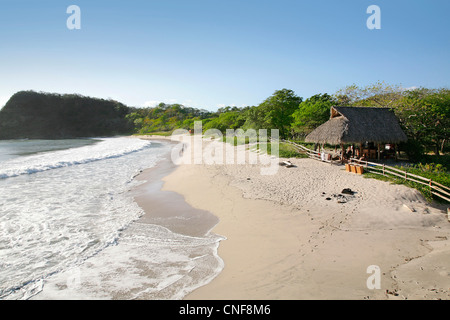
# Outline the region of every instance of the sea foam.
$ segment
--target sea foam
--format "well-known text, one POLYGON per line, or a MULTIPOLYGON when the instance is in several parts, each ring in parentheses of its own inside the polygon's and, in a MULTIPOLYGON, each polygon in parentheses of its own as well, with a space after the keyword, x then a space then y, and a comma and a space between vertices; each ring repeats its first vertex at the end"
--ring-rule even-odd
POLYGON ((81 263, 111 245, 115 245, 121 231, 143 214, 142 210, 134 201, 128 191, 139 183, 131 177, 142 170, 154 166, 170 148, 139 139, 121 138, 104 139, 93 145, 20 157, 0 163, 1 173, 8 178, 0 180, 0 298, 9 298, 16 299, 30 296, 40 289, 39 281, 73 266, 81 263))
POLYGON ((138 139, 124 138, 104 138, 100 143, 68 150, 64 150, 53 152, 46 152, 34 155, 12 159, 1 163, 0 168, 0 180, 25 174, 30 174, 65 167, 118 157, 142 150, 150 145, 150 141, 138 139))
POLYGON ((167 143, 160 143, 128 138, 107 138, 86 146, 22 156, 0 162, 0 174, 4 176, 0 181, 0 299, 179 299, 196 288, 212 280, 223 269, 223 262, 217 254, 217 247, 223 238, 211 233, 195 237, 179 234, 160 225, 141 223, 139 219, 144 213, 135 201, 130 191, 143 182, 133 178, 144 169, 155 166, 157 162, 168 158, 172 146, 167 143))

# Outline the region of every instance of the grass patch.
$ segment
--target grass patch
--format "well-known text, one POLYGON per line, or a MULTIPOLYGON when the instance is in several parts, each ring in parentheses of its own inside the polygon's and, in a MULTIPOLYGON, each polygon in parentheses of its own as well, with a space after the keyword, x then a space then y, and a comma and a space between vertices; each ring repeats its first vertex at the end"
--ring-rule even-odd
POLYGON ((450 172, 450 157, 449 153, 448 154, 438 156, 434 155, 423 155, 419 165, 421 164, 424 165, 430 164, 431 165, 441 165, 448 172, 450 172))
POLYGON ((284 143, 280 143, 279 146, 279 157, 286 158, 308 158, 308 155, 304 153, 299 153, 295 147, 290 144, 284 143))
MULTIPOLYGON (((389 182, 393 184, 400 184, 416 189, 425 197, 427 201, 432 202, 432 201, 435 197, 431 194, 430 188, 424 185, 403 179, 398 177, 392 176, 383 176, 381 175, 368 172, 365 172, 364 175, 365 178, 371 178, 383 181, 389 182)), ((440 202, 443 201, 436 197, 436 200, 440 202)))
MULTIPOLYGON (((295 147, 290 144, 281 142, 279 145, 279 157, 284 158, 308 158, 308 155, 303 153, 299 153, 295 147)), ((253 138, 251 141, 249 137, 233 137, 233 139, 228 139, 227 141, 227 137, 223 137, 222 140, 224 142, 230 142, 230 140, 232 145, 236 146, 249 144, 250 141, 255 142, 253 138)), ((253 150, 260 150, 268 153, 266 154, 272 155, 272 143, 267 141, 261 142, 257 141, 256 145, 254 146, 253 150), (264 147, 260 146, 264 143, 264 147)))
MULTIPOLYGON (((279 143, 279 157, 284 158, 308 158, 308 155, 304 153, 299 153, 296 148, 294 148, 291 144, 283 143, 279 143)), ((267 143, 267 153, 272 156, 272 143, 267 143)))
MULTIPOLYGON (((228 142, 231 140, 231 144, 235 146, 247 144, 251 143, 250 142, 250 138, 246 136, 244 137, 238 137, 236 136, 231 139, 229 137, 225 136, 223 136, 222 139, 222 141, 227 143, 228 142)), ((253 141, 255 139, 252 139, 252 143, 253 141)))

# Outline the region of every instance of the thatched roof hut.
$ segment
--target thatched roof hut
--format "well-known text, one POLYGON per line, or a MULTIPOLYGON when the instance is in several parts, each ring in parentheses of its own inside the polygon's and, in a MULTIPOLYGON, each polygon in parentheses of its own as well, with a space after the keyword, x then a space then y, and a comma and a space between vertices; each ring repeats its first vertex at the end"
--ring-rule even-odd
POLYGON ((323 144, 341 145, 344 144, 354 144, 368 142, 372 142, 377 144, 386 143, 398 143, 407 141, 406 135, 401 128, 395 115, 390 109, 386 108, 358 107, 332 107, 330 119, 328 121, 317 128, 306 137, 305 141, 323 144))

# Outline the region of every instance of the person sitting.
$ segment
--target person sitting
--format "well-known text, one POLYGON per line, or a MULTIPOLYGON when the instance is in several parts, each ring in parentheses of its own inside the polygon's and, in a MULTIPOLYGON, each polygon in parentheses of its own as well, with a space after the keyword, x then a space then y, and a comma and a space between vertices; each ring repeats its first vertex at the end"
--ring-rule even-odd
POLYGON ((349 146, 346 151, 344 157, 344 158, 349 159, 352 157, 353 153, 352 147, 349 146))

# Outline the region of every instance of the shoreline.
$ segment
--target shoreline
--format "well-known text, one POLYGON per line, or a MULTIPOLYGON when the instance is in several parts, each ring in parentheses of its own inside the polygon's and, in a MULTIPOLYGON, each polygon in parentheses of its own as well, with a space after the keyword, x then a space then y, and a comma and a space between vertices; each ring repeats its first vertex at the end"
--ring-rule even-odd
MULTIPOLYGON (((78 264, 68 266, 54 274, 37 282, 33 288, 33 300, 73 299, 143 300, 155 300, 182 299, 186 294, 211 281, 223 268, 223 261, 217 254, 217 249, 223 238, 209 232, 217 222, 217 218, 209 212, 194 208, 184 201, 183 196, 170 191, 161 191, 161 178, 174 170, 174 164, 166 159, 172 148, 166 143, 155 143, 152 148, 157 151, 158 158, 151 162, 152 167, 140 171, 137 175, 133 174, 134 183, 121 192, 127 202, 121 209, 127 211, 131 206, 136 216, 114 234, 111 239, 78 264)), ((153 156, 151 151, 147 156, 153 156)))
POLYGON ((416 190, 347 173, 342 168, 334 167, 309 159, 289 159, 295 164, 294 168, 281 168, 275 176, 260 176, 259 165, 178 165, 161 177, 161 191, 178 193, 191 207, 212 213, 218 220, 210 232, 226 237, 219 245, 217 253, 224 263, 224 268, 213 280, 185 295, 184 300, 252 300, 256 299, 275 300, 343 299, 348 300, 371 299, 450 299, 450 225, 443 211, 428 204, 416 190), (368 267, 373 265, 380 266, 381 288, 373 290, 367 287, 368 267), (347 187, 357 191, 346 203, 325 200, 347 187))
MULTIPOLYGON (((223 270, 223 261, 217 252, 223 238, 221 235, 213 233, 212 229, 219 223, 219 219, 214 215, 208 211, 193 207, 185 200, 184 196, 176 192, 163 189, 164 182, 164 178, 177 170, 177 166, 170 160, 170 150, 164 157, 169 159, 162 159, 153 167, 143 170, 135 179, 143 182, 131 191, 134 200, 145 213, 136 222, 143 224, 152 224, 161 226, 179 235, 197 238, 207 238, 211 236, 218 238, 216 247, 210 259, 216 259, 220 270, 217 271, 217 267, 210 270, 212 274, 207 274, 207 278, 201 279, 195 287, 201 287, 207 284, 223 270)), ((142 138, 146 140, 169 142, 175 145, 176 143, 168 138, 152 137, 146 136, 142 138)), ((194 259, 204 259, 202 255, 194 259)), ((183 293, 183 298, 187 293, 183 293)))
POLYGON ((143 209, 144 213, 138 220, 141 223, 147 223, 160 225, 174 232, 184 235, 196 237, 208 234, 213 227, 218 223, 218 219, 213 215, 207 211, 195 208, 188 204, 184 199, 182 195, 172 191, 163 190, 163 178, 176 170, 176 166, 169 160, 162 159, 154 167, 146 169, 137 176, 136 180, 144 182, 133 190, 133 197, 136 203, 143 209), (182 218, 184 219, 171 220, 172 217, 182 218))

